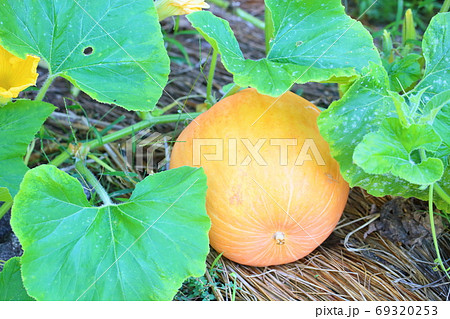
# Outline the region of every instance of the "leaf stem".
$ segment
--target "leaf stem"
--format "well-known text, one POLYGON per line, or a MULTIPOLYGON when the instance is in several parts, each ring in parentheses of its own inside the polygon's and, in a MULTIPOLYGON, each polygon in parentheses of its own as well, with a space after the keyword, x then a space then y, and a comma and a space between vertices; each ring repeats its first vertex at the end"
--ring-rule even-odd
POLYGON ((235 8, 231 6, 230 2, 223 0, 208 0, 208 2, 227 10, 231 7, 231 11, 237 16, 241 18, 245 21, 249 22, 258 28, 264 30, 265 26, 264 27, 264 22, 247 12, 240 8, 235 8))
POLYGON ((265 23, 251 14, 245 11, 240 8, 237 8, 233 10, 235 14, 244 20, 252 24, 256 27, 260 29, 264 30, 265 26, 265 23))
POLYGON ((437 256, 436 262, 440 265, 441 269, 445 272, 446 276, 450 279, 450 275, 444 265, 440 255, 440 252, 438 243, 436 233, 434 221, 433 198, 433 188, 434 184, 431 184, 429 190, 429 199, 428 204, 429 206, 430 224, 434 247, 436 252, 437 256))
POLYGON ((110 198, 107 192, 106 191, 90 170, 88 169, 84 163, 84 160, 78 159, 76 161, 75 167, 76 169, 86 180, 96 191, 98 195, 99 195, 105 205, 113 205, 113 203, 110 198))
POLYGON ((273 23, 272 14, 266 4, 265 6, 265 17, 264 15, 265 21, 265 29, 264 27, 265 33, 265 43, 266 55, 268 55, 270 50, 270 42, 272 39, 274 35, 274 27, 273 23))
POLYGON ((107 170, 111 172, 113 172, 116 170, 112 168, 112 167, 96 156, 92 154, 89 154, 88 157, 98 164, 103 167, 107 170))
POLYGON ((29 160, 34 149, 36 141, 36 139, 32 139, 34 140, 29 144, 27 148, 27 152, 24 159, 24 163, 27 167, 28 166, 29 160))
POLYGON ((442 189, 438 183, 435 183, 434 186, 437 194, 446 202, 450 205, 450 195, 445 192, 446 191, 442 189))
MULTIPOLYGON (((429 186, 429 196, 428 200, 430 220, 430 225, 433 241, 433 242, 437 257, 436 261, 440 266, 445 273, 448 278, 450 278, 450 276, 441 258, 440 253, 439 247, 436 234, 434 219, 433 200, 434 191, 434 187, 436 187, 436 191, 440 197, 446 201, 446 202, 450 203, 450 196, 439 186, 437 182, 434 183, 429 186)), ((426 153, 424 149, 419 149, 420 158, 423 162, 427 158, 426 153)))
POLYGON ((440 11, 441 13, 445 13, 445 12, 449 11, 450 7, 450 0, 445 0, 444 4, 442 6, 440 11))
MULTIPOLYGON (((193 119, 202 113, 186 113, 184 114, 172 114, 164 115, 157 117, 147 119, 130 126, 123 129, 107 135, 102 138, 101 141, 97 139, 89 141, 83 144, 86 149, 92 149, 97 148, 105 144, 110 143, 139 131, 157 124, 161 124, 168 123, 190 119, 193 119)), ((51 165, 58 166, 71 157, 73 153, 66 149, 65 151, 53 159, 50 163, 51 165)))
POLYGON ((403 14, 403 0, 398 0, 397 3, 396 21, 397 25, 400 25, 401 23, 402 18, 403 14))
POLYGON ((425 149, 421 148, 419 149, 419 153, 421 161, 425 161, 427 158, 426 154, 425 149))
POLYGON ((215 102, 215 98, 212 95, 212 88, 214 77, 216 66, 217 65, 218 51, 214 49, 213 49, 211 61, 208 76, 206 92, 206 96, 207 100, 210 104, 210 105, 214 105, 216 101, 215 102))
POLYGON ((200 98, 204 96, 202 95, 189 95, 187 96, 181 97, 177 99, 173 102, 169 104, 164 107, 156 109, 155 110, 150 112, 151 115, 156 116, 160 116, 168 111, 173 108, 181 105, 181 101, 184 100, 195 98, 200 98))
POLYGON ((7 213, 12 206, 13 204, 13 200, 9 200, 11 201, 4 202, 2 206, 0 208, 0 219, 7 213))
POLYGON ((53 75, 49 74, 43 85, 39 91, 35 99, 37 101, 42 101, 48 89, 53 81, 57 76, 58 75, 53 75))
POLYGON ((241 89, 241 87, 234 83, 232 87, 221 97, 221 100, 223 100, 223 99, 236 93, 241 89))

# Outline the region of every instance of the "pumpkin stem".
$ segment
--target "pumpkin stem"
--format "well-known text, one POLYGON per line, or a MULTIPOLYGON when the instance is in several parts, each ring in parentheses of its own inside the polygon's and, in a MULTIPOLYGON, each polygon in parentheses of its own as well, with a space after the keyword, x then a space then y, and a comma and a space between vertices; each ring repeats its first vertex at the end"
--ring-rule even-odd
POLYGON ((276 241, 276 242, 278 245, 282 245, 285 244, 285 234, 282 232, 279 231, 275 233, 273 237, 276 241))

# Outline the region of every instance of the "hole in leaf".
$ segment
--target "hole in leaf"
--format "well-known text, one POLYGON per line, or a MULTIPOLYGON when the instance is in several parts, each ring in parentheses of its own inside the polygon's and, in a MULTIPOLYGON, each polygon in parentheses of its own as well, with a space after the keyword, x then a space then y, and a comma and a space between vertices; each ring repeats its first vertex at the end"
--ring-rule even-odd
POLYGON ((422 161, 420 155, 419 150, 413 150, 410 154, 410 161, 414 163, 415 164, 420 164, 422 161))
POLYGON ((84 47, 83 54, 86 56, 91 55, 93 52, 93 48, 91 47, 86 47, 85 49, 84 47))

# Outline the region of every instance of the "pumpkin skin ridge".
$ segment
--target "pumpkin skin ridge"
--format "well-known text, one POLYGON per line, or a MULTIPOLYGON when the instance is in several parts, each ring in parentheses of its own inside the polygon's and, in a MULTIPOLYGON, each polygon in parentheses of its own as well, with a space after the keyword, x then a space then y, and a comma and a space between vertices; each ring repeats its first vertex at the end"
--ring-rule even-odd
MULTIPOLYGON (((316 122, 319 111, 314 105, 291 92, 280 98, 281 104, 275 103, 254 128, 247 128, 257 117, 251 114, 259 114, 275 99, 261 95, 252 89, 246 89, 221 101, 196 119, 200 126, 192 122, 180 135, 178 139, 187 143, 175 143, 170 165, 171 168, 187 165, 192 167, 192 138, 215 138, 222 136, 226 150, 229 138, 238 137, 250 137, 253 146, 258 137, 269 139, 272 132, 276 138, 295 137, 298 145, 293 148, 298 151, 306 138, 313 139, 326 164, 323 168, 307 161, 300 167, 290 165, 277 167, 271 158, 266 169, 254 165, 254 160, 247 166, 226 167, 226 158, 221 162, 209 162, 202 158, 199 166, 203 166, 208 177, 207 210, 212 222, 210 237, 212 247, 230 259, 242 264, 254 266, 266 266, 286 263, 300 259, 312 251, 327 238, 338 222, 344 208, 348 194, 348 185, 340 175, 339 166, 329 154, 329 145, 320 139, 316 122), (254 178, 279 202, 280 206, 271 203, 272 199, 261 191, 254 181, 249 180, 249 176, 254 178), (272 237, 276 231, 283 231, 286 237, 284 245, 278 245, 272 237), (270 177, 265 169, 276 171, 275 175, 270 177), (249 106, 256 108, 250 115, 246 113, 249 106), (297 221, 300 227, 287 215, 286 210, 297 221), (292 231, 297 228, 305 228, 310 235, 301 230, 292 231), (280 120, 283 111, 290 115, 280 120), (260 136, 252 134, 253 130, 261 132, 260 136), (325 223, 320 222, 324 218, 329 218, 325 223), (293 121, 288 117, 299 117, 293 121), (282 126, 273 126, 281 122, 282 126), (322 199, 328 199, 325 205, 322 199), (294 247, 290 244, 302 247, 294 247)), ((273 150, 267 141, 261 149, 261 155, 266 156, 273 150)), ((208 148, 201 154, 215 153, 208 148)), ((278 147, 275 156, 280 155, 278 147)))

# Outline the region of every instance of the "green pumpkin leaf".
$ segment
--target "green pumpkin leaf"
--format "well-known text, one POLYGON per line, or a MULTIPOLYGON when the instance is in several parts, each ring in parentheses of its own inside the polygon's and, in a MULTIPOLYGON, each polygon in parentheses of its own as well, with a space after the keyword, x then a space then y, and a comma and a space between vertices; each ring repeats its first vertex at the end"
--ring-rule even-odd
POLYGON ((431 124, 436 132, 440 135, 442 139, 444 144, 449 151, 446 155, 450 155, 450 94, 450 90, 447 90, 433 96, 428 102, 423 109, 422 116, 418 119, 420 124, 427 123, 431 124))
POLYGON ((165 49, 159 22, 153 1, 147 0, 113 0, 109 1, 91 0, 68 1, 64 0, 41 1, 31 0, 5 0, 0 7, 0 44, 16 55, 23 57, 27 54, 32 54, 43 58, 48 64, 50 73, 55 76, 61 76, 69 80, 77 87, 98 101, 122 106, 130 110, 152 110, 161 95, 169 74, 169 59, 165 49))
MULTIPOLYGON (((353 163, 353 157, 354 149, 363 139, 366 134, 377 131, 382 122, 386 116, 394 116, 396 109, 393 99, 387 89, 389 86, 389 79, 385 69, 378 65, 373 64, 366 71, 366 75, 355 81, 353 85, 349 88, 341 99, 332 103, 328 109, 322 112, 319 117, 318 123, 321 134, 329 144, 332 156, 339 162, 342 175, 351 186, 361 186, 361 181, 365 181, 370 175, 353 163)), ((366 182, 364 186, 368 186, 366 182)))
POLYGON ((228 22, 215 16, 209 12, 194 12, 187 16, 190 22, 221 55, 222 62, 228 71, 234 75, 234 82, 243 87, 250 86, 256 88, 260 93, 273 96, 277 96, 288 90, 294 83, 319 82, 331 82, 346 83, 356 78, 363 67, 368 65, 369 60, 381 65, 381 60, 370 35, 360 23, 353 20, 345 14, 344 9, 339 0, 334 0, 323 2, 312 0, 289 1, 267 0, 266 7, 269 11, 273 28, 273 37, 270 42, 267 57, 257 61, 245 59, 228 22))
MULTIPOLYGON (((320 114, 318 122, 320 133, 329 144, 332 156, 339 162, 341 174, 351 187, 359 186, 365 189, 374 196, 382 196, 387 195, 407 197, 414 197, 424 200, 428 200, 428 190, 421 189, 421 185, 411 183, 404 179, 389 172, 385 173, 369 173, 354 162, 355 149, 363 140, 366 135, 378 131, 386 117, 393 117, 398 116, 394 101, 395 93, 388 90, 389 86, 389 80, 386 70, 378 65, 373 64, 365 70, 365 75, 353 83, 341 99, 332 103, 329 108, 320 114)), ((450 180, 449 167, 447 166, 439 182, 440 186, 446 191, 450 192, 450 180)), ((439 209, 448 210, 450 205, 436 195, 435 202, 439 209)))
POLYGON ((425 75, 415 90, 419 90, 428 87, 428 88, 424 95, 424 101, 426 102, 433 96, 448 89, 450 82, 450 13, 440 13, 433 17, 427 29, 424 34, 422 43, 423 53, 426 63, 425 75))
POLYGON ((433 96, 423 108, 422 113, 418 119, 418 124, 425 124, 427 123, 433 126, 434 131, 439 134, 443 142, 438 153, 438 157, 449 156, 450 154, 450 89, 437 94, 433 96))
MULTIPOLYGON (((450 152, 448 145, 450 118, 450 113, 445 92, 450 82, 448 65, 450 42, 449 13, 441 13, 433 18, 424 36, 423 49, 426 65, 425 76, 409 95, 409 106, 401 95, 390 91, 389 77, 384 69, 376 65, 372 64, 364 76, 353 83, 342 99, 331 104, 330 108, 322 113, 319 118, 320 132, 329 143, 332 156, 339 162, 342 174, 351 186, 360 186, 376 197, 387 195, 417 198, 428 201, 428 190, 424 186, 435 180, 445 192, 450 193, 450 165, 448 165, 448 156, 450 152), (411 133, 417 129, 410 137, 413 141, 408 141, 405 136, 393 134, 385 127, 381 128, 384 118, 396 118, 398 130, 406 130, 411 125, 411 133), (411 146, 420 143, 422 147, 428 149, 427 160, 421 161, 418 155, 407 151, 411 146), (409 164, 401 165, 407 153, 411 161, 409 164), (371 155, 375 155, 380 160, 377 168, 371 155), (426 127, 419 129, 415 124, 426 127), (389 155, 395 155, 389 160, 389 155), (425 134, 423 139, 420 134, 425 134)), ((434 202, 438 208, 445 211, 450 211, 450 204, 440 197, 435 195, 434 202)))
POLYGON ((0 168, 0 187, 6 187, 13 198, 18 191, 20 184, 24 175, 28 169, 24 163, 23 158, 29 144, 48 116, 54 111, 55 107, 49 103, 25 100, 19 100, 15 102, 11 102, 0 108, 0 168))
MULTIPOLYGON (((442 115, 448 115, 450 108, 450 90, 447 90, 433 96, 428 102, 423 109, 421 117, 419 119, 419 123, 422 124, 428 123, 432 125, 439 114, 442 110, 442 115)), ((450 145, 450 134, 446 134, 445 139, 450 145)), ((450 123, 448 120, 447 123, 450 123)))
POLYGON ((422 104, 426 104, 423 111, 424 115, 420 121, 432 122, 433 127, 437 133, 441 136, 443 143, 437 155, 442 156, 450 156, 450 134, 448 133, 450 129, 450 105, 448 102, 448 88, 450 84, 450 68, 448 67, 450 62, 450 13, 438 13, 431 21, 424 35, 422 44, 424 57, 426 62, 426 67, 425 74, 422 80, 415 89, 417 91, 424 90, 422 104))
POLYGON ((24 283, 30 295, 39 300, 171 300, 184 280, 191 276, 200 276, 204 274, 206 257, 209 251, 208 232, 211 224, 205 210, 206 177, 201 169, 184 167, 152 175, 138 183, 129 201, 123 204, 92 207, 87 200, 80 183, 74 178, 49 165, 43 165, 29 171, 25 177, 13 206, 11 224, 23 247, 22 268, 24 283))
POLYGON ((403 93, 404 92, 408 92, 413 86, 416 82, 420 80, 422 76, 421 65, 422 56, 420 55, 411 53, 404 57, 400 58, 396 60, 391 64, 387 66, 387 68, 390 80, 390 89, 395 92, 403 93))
POLYGON ((15 257, 8 260, 5 264, 2 271, 0 273, 0 301, 30 301, 35 300, 29 296, 23 285, 21 274, 20 263, 20 257, 15 257))
POLYGON ((431 125, 425 124, 426 125, 413 124, 407 127, 403 126, 398 118, 387 118, 383 122, 378 131, 367 134, 362 141, 356 146, 353 156, 354 162, 368 173, 373 174, 384 174, 389 172, 413 184, 428 185, 440 180, 443 174, 444 169, 443 162, 437 158, 429 158, 417 164, 411 157, 413 151, 421 149, 433 152, 437 151, 442 142, 440 137, 433 129, 431 125))

